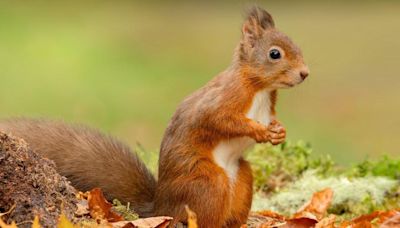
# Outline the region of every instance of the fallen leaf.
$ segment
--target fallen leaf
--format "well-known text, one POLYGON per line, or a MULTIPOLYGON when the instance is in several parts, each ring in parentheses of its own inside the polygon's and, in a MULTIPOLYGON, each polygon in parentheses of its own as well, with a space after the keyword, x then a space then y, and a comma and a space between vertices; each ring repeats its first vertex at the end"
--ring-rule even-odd
POLYGON ((39 217, 36 215, 34 218, 31 228, 41 228, 41 226, 39 222, 39 217))
POLYGON ((88 196, 90 193, 91 192, 84 192, 86 193, 80 192, 79 192, 76 194, 76 198, 80 200, 87 200, 88 196))
POLYGON ((249 220, 258 220, 263 222, 253 221, 246 223, 251 226, 262 227, 298 228, 305 228, 314 227, 321 221, 318 227, 321 228, 329 227, 334 227, 335 217, 331 216, 325 219, 323 219, 326 212, 329 207, 333 197, 333 191, 329 188, 328 188, 321 191, 314 193, 310 201, 304 205, 301 209, 290 218, 284 216, 274 212, 270 211, 262 211, 255 213, 258 216, 251 215, 249 220), (256 217, 260 216, 263 218, 258 218, 256 217))
POLYGON ((136 228, 132 223, 128 223, 121 228, 136 228))
POLYGON ((387 219, 381 224, 380 228, 387 228, 400 227, 400 212, 397 212, 397 213, 387 219))
POLYGON ((313 194, 312 199, 306 204, 295 214, 294 214, 293 218, 310 218, 310 214, 314 215, 317 220, 321 220, 324 216, 332 201, 333 197, 333 192, 330 188, 326 188, 326 189, 320 191, 313 194))
POLYGON ((157 217, 152 217, 134 220, 135 221, 122 221, 110 223, 114 228, 126 228, 131 227, 150 228, 164 228, 168 226, 173 218, 171 217, 163 216, 159 216, 157 217))
POLYGON ((121 221, 117 222, 111 223, 111 226, 114 228, 124 228, 135 227, 132 223, 132 221, 121 221))
POLYGON ((197 216, 195 212, 193 212, 186 204, 185 209, 188 215, 188 228, 198 228, 197 221, 197 216))
MULTIPOLYGON (((341 224, 340 227, 349 227, 353 228, 364 227, 372 227, 372 223, 374 220, 374 224, 382 224, 391 219, 392 217, 394 222, 397 218, 393 218, 394 217, 400 213, 400 212, 399 212, 395 210, 391 210, 389 211, 376 211, 369 214, 363 215, 360 216, 350 221, 346 221, 341 224)), ((390 226, 393 227, 397 227, 395 226, 390 226)), ((400 224, 399 222, 399 226, 400 228, 400 224)))
POLYGON ((123 221, 123 217, 117 214, 111 210, 112 204, 107 201, 104 196, 100 188, 96 188, 92 190, 91 190, 88 195, 87 197, 88 201, 89 210, 91 217, 97 220, 106 220, 109 222, 114 222, 123 221))
POLYGON ((7 224, 1 219, 1 215, 0 218, 0 228, 17 228, 17 226, 15 222, 13 220, 11 224, 7 224))
POLYGON ((353 228, 372 228, 372 226, 371 222, 367 221, 361 221, 357 223, 350 226, 348 227, 353 228))
POLYGON ((259 212, 251 212, 249 216, 247 222, 248 227, 266 228, 267 227, 278 227, 283 225, 286 224, 286 218, 283 216, 271 211, 261 211, 259 212))
POLYGON ((329 216, 324 218, 315 225, 315 228, 335 228, 336 215, 335 217, 335 215, 331 215, 329 216))
POLYGON ((284 216, 277 213, 269 210, 264 210, 266 211, 261 211, 257 212, 257 214, 267 217, 276 219, 280 220, 284 220, 283 221, 287 219, 284 216))
POLYGON ((376 218, 380 215, 381 211, 376 211, 369 214, 363 215, 362 215, 350 221, 350 225, 352 225, 366 221, 370 222, 376 218))
MULTIPOLYGON (((314 193, 310 201, 303 206, 298 212, 294 214, 292 218, 286 220, 286 224, 279 227, 286 228, 302 228, 315 227, 318 223, 318 222, 322 220, 332 200, 333 196, 333 191, 329 188, 314 193)), ((319 226, 322 227, 324 226, 319 226)))
POLYGON ((67 217, 62 213, 61 214, 59 217, 58 221, 57 228, 76 228, 76 227, 73 223, 69 221, 67 217))
POLYGON ((399 215, 400 212, 396 210, 392 210, 384 212, 383 212, 378 216, 379 220, 378 223, 381 224, 397 215, 399 215))
POLYGON ((293 218, 286 221, 286 224, 278 227, 280 228, 308 228, 313 227, 319 222, 316 220, 311 218, 303 217, 301 218, 293 218))
POLYGON ((83 199, 82 199, 76 204, 77 208, 76 211, 73 213, 77 216, 82 216, 86 215, 90 213, 89 208, 88 201, 83 199))

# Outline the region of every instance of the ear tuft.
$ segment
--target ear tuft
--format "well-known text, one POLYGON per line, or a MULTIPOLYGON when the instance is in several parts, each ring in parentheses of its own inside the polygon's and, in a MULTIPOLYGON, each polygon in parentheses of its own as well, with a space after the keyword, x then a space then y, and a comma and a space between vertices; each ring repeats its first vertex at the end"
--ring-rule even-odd
POLYGON ((250 35, 254 38, 261 35, 261 34, 263 30, 267 30, 271 28, 274 28, 274 22, 271 15, 265 10, 257 6, 252 6, 249 10, 245 21, 242 30, 245 36, 250 35))
POLYGON ((273 28, 275 25, 272 16, 265 10, 260 7, 256 6, 254 6, 250 8, 247 15, 247 21, 251 20, 252 21, 254 22, 263 29, 265 30, 271 28, 273 28))
POLYGON ((273 19, 272 18, 271 14, 269 14, 266 10, 261 8, 257 6, 253 6, 250 10, 248 15, 248 19, 252 18, 256 21, 258 25, 264 29, 267 29, 275 27, 275 24, 273 19))

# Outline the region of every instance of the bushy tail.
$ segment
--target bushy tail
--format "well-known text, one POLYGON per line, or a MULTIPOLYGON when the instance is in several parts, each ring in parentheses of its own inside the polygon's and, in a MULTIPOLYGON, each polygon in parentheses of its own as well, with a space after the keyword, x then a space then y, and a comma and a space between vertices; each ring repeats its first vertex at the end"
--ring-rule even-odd
POLYGON ((156 185, 156 181, 154 177, 137 155, 129 149, 129 147, 115 139, 96 130, 87 127, 76 125, 70 125, 57 121, 25 119, 11 119, 13 120, 0 121, 0 130, 10 133, 25 140, 32 148, 44 157, 47 157, 55 162, 59 173, 69 179, 74 187, 81 191, 86 191, 99 186, 104 192, 108 199, 112 199, 116 198, 124 202, 130 202, 136 211, 142 216, 151 216, 153 209, 153 202, 156 185))

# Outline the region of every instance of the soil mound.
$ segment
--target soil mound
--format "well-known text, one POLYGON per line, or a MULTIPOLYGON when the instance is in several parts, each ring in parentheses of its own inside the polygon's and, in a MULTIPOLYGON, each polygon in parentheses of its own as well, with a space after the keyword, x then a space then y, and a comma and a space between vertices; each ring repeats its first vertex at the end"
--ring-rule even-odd
POLYGON ((76 191, 68 182, 65 177, 60 176, 56 171, 54 162, 41 157, 29 148, 28 144, 23 140, 4 133, 0 131, 0 213, 6 212, 12 209, 11 212, 1 217, 7 222, 15 221, 21 227, 30 227, 34 216, 38 215, 42 226, 47 227, 56 227, 57 221, 60 214, 62 211, 69 219, 74 220, 73 215, 76 208, 76 199, 75 195, 76 191))

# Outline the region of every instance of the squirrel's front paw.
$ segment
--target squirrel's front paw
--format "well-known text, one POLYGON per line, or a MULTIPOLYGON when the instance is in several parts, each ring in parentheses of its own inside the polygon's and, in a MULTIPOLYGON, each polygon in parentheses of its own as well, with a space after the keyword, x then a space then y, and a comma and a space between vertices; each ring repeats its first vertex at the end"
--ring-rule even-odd
POLYGON ((255 131, 254 132, 253 139, 258 143, 265 143, 270 141, 270 133, 268 128, 267 127, 263 127, 261 128, 260 128, 255 131))
POLYGON ((286 132, 285 128, 278 122, 279 121, 273 120, 268 127, 269 135, 271 144, 276 145, 280 144, 284 142, 286 137, 286 132))

